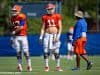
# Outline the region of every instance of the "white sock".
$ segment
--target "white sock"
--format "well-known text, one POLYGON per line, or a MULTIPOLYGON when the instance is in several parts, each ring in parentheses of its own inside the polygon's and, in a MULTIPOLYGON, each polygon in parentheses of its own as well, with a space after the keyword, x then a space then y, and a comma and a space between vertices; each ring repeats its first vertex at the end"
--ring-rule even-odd
POLYGON ((27 59, 27 62, 28 66, 31 66, 31 59, 27 59))
POLYGON ((45 66, 48 67, 49 67, 48 63, 48 59, 45 59, 45 66))
POLYGON ((22 59, 18 59, 18 64, 22 65, 22 59))
POLYGON ((56 67, 60 67, 60 59, 56 59, 56 67))

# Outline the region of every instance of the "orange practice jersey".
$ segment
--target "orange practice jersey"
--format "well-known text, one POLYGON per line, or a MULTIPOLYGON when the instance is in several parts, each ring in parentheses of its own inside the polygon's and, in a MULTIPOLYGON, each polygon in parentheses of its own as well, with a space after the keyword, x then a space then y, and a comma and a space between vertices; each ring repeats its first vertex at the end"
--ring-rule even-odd
POLYGON ((27 27, 26 18, 25 14, 19 13, 21 14, 19 14, 16 16, 12 16, 11 19, 11 23, 15 25, 16 28, 16 25, 21 26, 20 21, 24 20, 23 21, 25 22, 23 26, 22 30, 15 34, 17 36, 23 36, 27 35, 27 27), (16 22, 19 22, 19 24, 16 24, 16 22))
POLYGON ((55 28, 59 29, 58 21, 61 20, 61 15, 59 14, 55 14, 49 15, 51 14, 45 14, 42 18, 43 24, 45 25, 45 29, 47 29, 49 27, 57 27, 55 28))

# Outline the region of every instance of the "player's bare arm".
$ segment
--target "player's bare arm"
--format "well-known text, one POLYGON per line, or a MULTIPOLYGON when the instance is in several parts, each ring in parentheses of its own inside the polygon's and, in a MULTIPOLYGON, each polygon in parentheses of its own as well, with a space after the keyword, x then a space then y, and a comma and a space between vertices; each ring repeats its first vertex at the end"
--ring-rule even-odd
POLYGON ((62 21, 60 19, 58 22, 59 27, 57 36, 56 41, 59 41, 62 30, 62 21))
POLYGON ((43 42, 42 41, 43 36, 45 31, 45 27, 44 22, 41 28, 39 40, 39 43, 43 42))
POLYGON ((16 30, 15 29, 15 34, 19 32, 23 29, 23 26, 18 26, 16 30))
POLYGON ((12 32, 13 36, 14 35, 19 32, 23 29, 23 26, 17 25, 19 26, 15 26, 15 30, 13 31, 12 32))

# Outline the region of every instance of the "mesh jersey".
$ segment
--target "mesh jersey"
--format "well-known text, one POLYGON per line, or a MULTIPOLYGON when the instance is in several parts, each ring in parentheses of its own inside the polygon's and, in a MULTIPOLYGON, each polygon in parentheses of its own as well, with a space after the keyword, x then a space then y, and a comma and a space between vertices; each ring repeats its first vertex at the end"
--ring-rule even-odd
POLYGON ((45 29, 47 29, 49 27, 57 27, 55 28, 59 29, 58 21, 61 20, 61 15, 59 14, 55 14, 49 15, 51 14, 45 14, 42 18, 43 24, 45 25, 45 29))
POLYGON ((27 35, 27 27, 26 18, 25 14, 19 13, 21 14, 19 14, 16 16, 12 16, 11 18, 11 22, 15 27, 14 26, 13 30, 16 29, 16 26, 22 26, 24 27, 20 30, 22 31, 20 31, 14 35, 20 36, 24 36, 27 35), (24 21, 23 25, 21 25, 21 21, 24 21), (19 22, 19 24, 16 24, 16 22, 19 22))

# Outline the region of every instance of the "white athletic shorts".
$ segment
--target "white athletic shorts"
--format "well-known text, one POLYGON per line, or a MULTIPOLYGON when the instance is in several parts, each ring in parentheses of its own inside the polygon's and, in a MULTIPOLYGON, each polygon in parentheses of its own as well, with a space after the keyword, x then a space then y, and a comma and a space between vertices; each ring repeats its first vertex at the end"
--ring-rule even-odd
POLYGON ((68 51, 73 51, 73 47, 71 42, 69 42, 68 41, 67 46, 68 51))
POLYGON ((12 38, 11 36, 12 46, 15 50, 16 48, 17 53, 18 52, 22 50, 25 52, 27 52, 29 50, 28 45, 28 43, 27 36, 13 36, 12 38))
POLYGON ((43 50, 46 50, 43 52, 51 52, 48 50, 51 50, 57 53, 59 53, 60 43, 60 41, 56 42, 54 42, 54 40, 57 36, 57 34, 51 34, 45 33, 44 38, 44 43, 43 41, 44 48, 48 48, 43 50))

